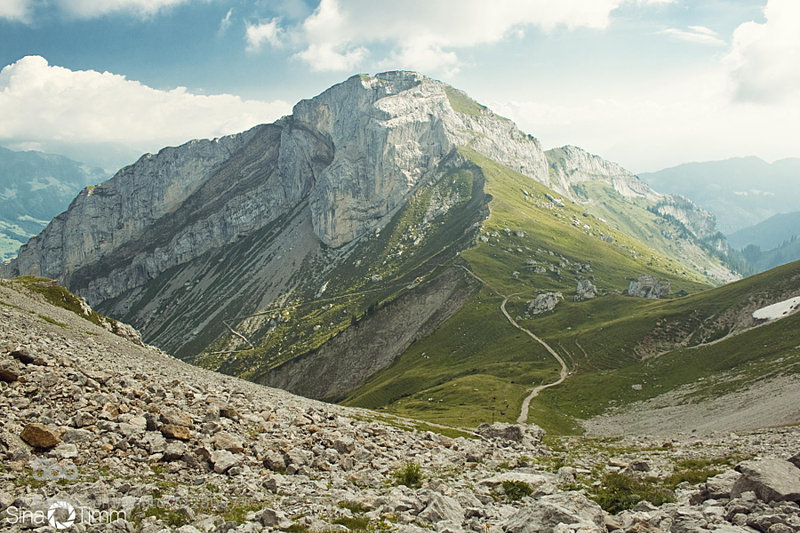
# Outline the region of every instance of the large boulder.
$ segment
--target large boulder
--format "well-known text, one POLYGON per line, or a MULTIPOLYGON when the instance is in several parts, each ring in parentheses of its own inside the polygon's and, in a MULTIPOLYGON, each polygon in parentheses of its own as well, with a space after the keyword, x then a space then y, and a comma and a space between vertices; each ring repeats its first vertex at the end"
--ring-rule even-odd
POLYGON ((435 492, 432 493, 425 509, 419 514, 419 518, 427 522, 434 524, 447 521, 460 525, 464 517, 464 510, 458 501, 450 497, 435 492))
POLYGON ((60 434, 55 430, 39 423, 30 423, 25 426, 20 436, 24 441, 33 447, 39 449, 46 449, 54 447, 61 442, 60 434))
POLYGON ((653 299, 665 298, 670 294, 671 290, 670 282, 665 280, 658 280, 652 276, 647 274, 639 276, 639 278, 630 282, 627 292, 629 296, 653 299))
POLYGON ((489 439, 497 439, 509 442, 519 443, 527 447, 532 447, 540 443, 545 434, 544 430, 535 425, 529 424, 511 424, 499 422, 491 424, 481 424, 476 430, 479 435, 489 439))
POLYGON ((735 469, 743 475, 736 481, 731 492, 732 497, 739 497, 743 492, 753 491, 759 499, 766 502, 779 501, 789 501, 800 502, 800 470, 793 464, 786 460, 771 458, 767 458, 742 462, 735 469))
POLYGON ((549 292, 547 293, 537 295, 534 300, 528 302, 526 313, 528 315, 539 315, 553 310, 559 302, 565 300, 561 292, 549 292))
POLYGON ((503 528, 506 533, 551 533, 559 526, 569 526, 569 530, 577 529, 583 533, 605 533, 604 513, 598 504, 589 500, 580 492, 563 492, 542 497, 535 501, 532 505, 522 508, 508 519, 503 528))
POLYGON ((582 301, 595 298, 598 294, 597 288, 590 280, 586 279, 580 279, 577 284, 576 290, 575 301, 582 301))

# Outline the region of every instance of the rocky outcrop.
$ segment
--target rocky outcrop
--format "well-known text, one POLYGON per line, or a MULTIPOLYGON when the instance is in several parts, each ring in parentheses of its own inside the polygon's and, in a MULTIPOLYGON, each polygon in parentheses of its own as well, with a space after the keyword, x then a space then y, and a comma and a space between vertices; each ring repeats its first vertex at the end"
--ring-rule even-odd
POLYGON ((671 286, 669 281, 663 280, 658 280, 652 276, 645 274, 636 279, 631 281, 627 290, 627 294, 634 297, 654 299, 658 299, 668 297, 671 291, 671 286))
POLYGON ((558 303, 564 300, 564 298, 562 294, 558 292, 549 292, 547 293, 539 294, 533 300, 528 302, 526 314, 530 316, 533 316, 545 313, 554 310, 558 303))
POLYGON ((577 284, 575 298, 574 296, 575 301, 582 301, 595 298, 598 294, 597 288, 590 280, 586 279, 579 279, 577 284))
POLYGON ((608 184, 617 192, 625 198, 631 200, 639 199, 649 202, 656 202, 664 196, 656 192, 630 172, 617 164, 603 159, 575 146, 569 145, 549 150, 546 153, 549 163, 550 177, 553 182, 553 188, 574 200, 573 187, 584 182, 600 182, 608 184))

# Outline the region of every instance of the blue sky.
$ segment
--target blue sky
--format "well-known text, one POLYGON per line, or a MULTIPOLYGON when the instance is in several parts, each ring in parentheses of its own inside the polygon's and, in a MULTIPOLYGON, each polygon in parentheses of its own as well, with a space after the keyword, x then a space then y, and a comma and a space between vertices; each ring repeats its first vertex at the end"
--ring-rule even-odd
POLYGON ((196 137, 214 137, 273 120, 291 110, 291 105, 353 75, 401 68, 417 70, 462 89, 540 139, 546 147, 573 143, 637 171, 648 171, 688 161, 754 155, 770 160, 800 155, 800 3, 795 0, 407 0, 61 0, 0 0, 0 144, 11 148, 53 151, 113 168, 140 154, 196 137))

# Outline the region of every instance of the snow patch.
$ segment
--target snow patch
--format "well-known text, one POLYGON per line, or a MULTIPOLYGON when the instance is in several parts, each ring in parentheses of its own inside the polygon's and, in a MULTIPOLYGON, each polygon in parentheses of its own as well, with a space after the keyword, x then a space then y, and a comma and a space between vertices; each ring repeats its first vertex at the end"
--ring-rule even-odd
POLYGON ((800 297, 795 297, 790 299, 767 306, 757 310, 752 313, 753 318, 758 319, 775 320, 786 317, 797 311, 800 307, 800 297))

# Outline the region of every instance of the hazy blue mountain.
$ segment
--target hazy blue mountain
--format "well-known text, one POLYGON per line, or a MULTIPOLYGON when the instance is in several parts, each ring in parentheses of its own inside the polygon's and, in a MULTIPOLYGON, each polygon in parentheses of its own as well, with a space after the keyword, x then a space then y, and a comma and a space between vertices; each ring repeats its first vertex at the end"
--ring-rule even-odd
POLYGON ((765 250, 776 248, 800 234, 800 211, 775 215, 764 221, 752 226, 746 227, 727 236, 731 246, 736 249, 742 249, 749 245, 756 245, 765 250))
POLYGON ((770 164, 756 157, 745 157, 711 162, 689 163, 651 173, 643 173, 638 176, 658 191, 681 194, 691 199, 701 207, 716 215, 718 226, 723 233, 730 234, 763 221, 776 214, 797 211, 800 207, 800 158, 783 159, 770 164))
POLYGON ((100 182, 108 177, 104 171, 98 168, 92 168, 62 156, 33 151, 17 152, 0 147, 0 259, 7 259, 16 255, 17 249, 31 237, 43 230, 53 217, 66 210, 74 196, 86 186, 100 182))

